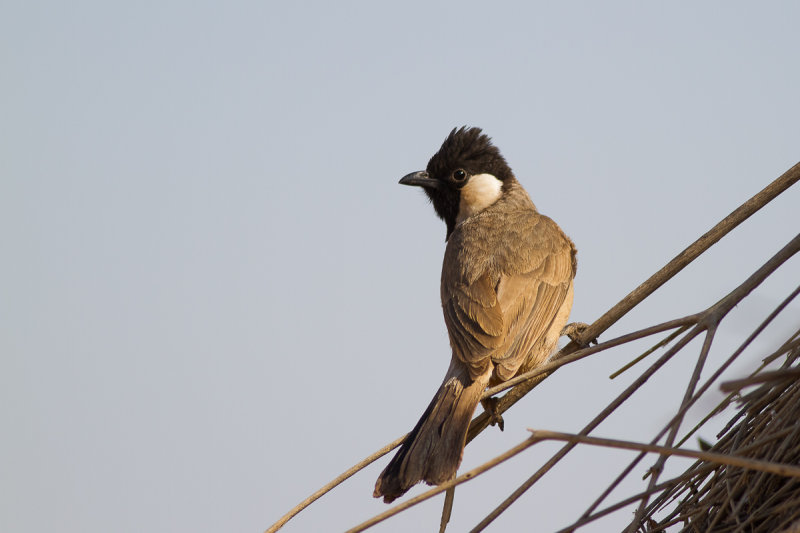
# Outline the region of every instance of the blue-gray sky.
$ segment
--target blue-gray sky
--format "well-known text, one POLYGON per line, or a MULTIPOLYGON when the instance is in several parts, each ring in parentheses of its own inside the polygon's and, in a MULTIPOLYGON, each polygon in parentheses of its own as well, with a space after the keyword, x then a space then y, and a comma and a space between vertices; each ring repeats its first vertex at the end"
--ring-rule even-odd
MULTIPOLYGON (((491 135, 542 212, 556 219, 580 249, 573 320, 592 321, 708 228, 800 159, 797 4, 793 2, 552 2, 159 2, 32 1, 0 5, 0 244, 0 530, 17 532, 258 531, 347 467, 414 426, 448 366, 449 351, 437 293, 445 230, 420 192, 396 185, 402 174, 422 168, 453 126, 477 125, 491 135)), ((798 232, 800 192, 794 187, 680 275, 607 335, 695 312, 719 299, 798 232)), ((576 432, 636 375, 610 381, 606 377, 645 345, 638 345, 560 370, 506 415, 506 431, 489 430, 465 450, 464 468, 475 466, 526 438, 526 426, 576 432)), ((570 522, 612 478, 630 454, 589 449, 574 454, 489 529, 550 531, 570 522)), ((676 408, 693 362, 686 356, 668 366, 629 407, 598 429, 597 435, 647 439, 676 408)), ((284 531, 340 531, 386 508, 370 494, 386 457, 290 522, 284 531)), ((451 530, 460 532, 474 525, 523 480, 556 445, 542 445, 458 491, 451 530)), ((795 258, 733 313, 713 355, 718 358, 795 285, 800 264, 795 258)), ((435 530, 441 503, 436 499, 374 529, 380 531, 435 530)), ((626 509, 589 531, 612 531, 630 515, 626 509)), ((756 350, 733 373, 752 370, 760 355, 756 350)), ((640 491, 639 471, 619 495, 640 491)), ((793 324, 778 322, 775 336, 793 324)))

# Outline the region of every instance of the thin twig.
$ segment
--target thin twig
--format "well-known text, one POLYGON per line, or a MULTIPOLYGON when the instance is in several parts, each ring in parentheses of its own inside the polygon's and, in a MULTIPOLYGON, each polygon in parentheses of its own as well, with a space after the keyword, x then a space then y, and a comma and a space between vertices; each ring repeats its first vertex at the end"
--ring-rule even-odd
MULTIPOLYGON (((698 400, 751 343, 800 292, 800 286, 775 308, 725 362, 708 378, 695 395, 691 402, 677 413, 652 440, 650 444, 655 444, 668 430, 672 423, 698 400)), ((753 288, 757 280, 763 280, 776 268, 791 257, 791 248, 784 247, 763 266, 735 289, 701 315, 706 315, 723 307, 729 310, 739 302, 736 298, 744 298, 753 288), (739 290, 746 286, 749 290, 739 290), (770 268, 763 268, 769 264, 770 268)), ((583 516, 590 514, 632 470, 640 460, 644 458, 644 454, 640 454, 631 463, 593 503, 585 512, 583 516)))
POLYGON ((754 376, 737 380, 732 380, 724 382, 720 385, 720 389, 724 392, 735 392, 746 387, 771 381, 794 379, 800 378, 800 368, 793 368, 795 369, 779 370, 768 372, 763 372, 754 376))
POLYGON ((686 324, 681 327, 654 345, 646 351, 638 356, 610 375, 608 379, 614 379, 619 376, 656 351, 660 348, 667 345, 689 328, 693 324, 686 324))
MULTIPOLYGON (((586 435, 592 431, 609 416, 632 395, 659 369, 696 336, 703 330, 696 325, 681 339, 655 362, 638 378, 619 395, 582 429, 580 435, 586 435)), ((568 443, 555 454, 538 470, 504 500, 471 531, 476 533, 484 529, 557 463, 570 451, 575 447, 575 443, 568 443)))
POLYGON ((281 528, 283 525, 316 500, 371 463, 388 453, 400 444, 406 438, 406 434, 404 436, 388 444, 355 465, 315 492, 292 509, 271 526, 267 529, 265 533, 273 533, 281 528))
MULTIPOLYGON (((678 413, 671 422, 666 444, 666 448, 672 448, 686 412, 693 401, 694 393, 713 341, 718 324, 718 322, 711 325, 708 329, 693 372, 684 394, 678 413)), ((668 455, 661 454, 655 464, 649 471, 652 475, 649 481, 648 491, 652 489, 656 484, 666 462, 668 455)), ((642 516, 649 501, 649 496, 645 496, 641 501, 628 531, 633 532, 637 528, 642 516)))
POLYGON ((665 283, 733 229, 743 222, 800 179, 800 163, 797 163, 782 175, 736 209, 674 258, 670 262, 635 289, 592 324, 582 334, 582 339, 593 339, 597 337, 648 296, 665 283))
MULTIPOLYGON (((651 491, 644 491, 635 495, 620 501, 593 514, 585 514, 576 522, 559 531, 559 533, 571 531, 590 522, 594 521, 615 511, 625 507, 639 500, 644 496, 648 494, 653 494, 668 487, 689 481, 694 477, 706 475, 716 469, 718 465, 711 463, 703 463, 699 460, 692 468, 680 475, 668 481, 663 482, 659 484, 651 491)), ((770 442, 784 437, 790 433, 790 429, 786 429, 755 443, 746 446, 736 451, 740 454, 748 453, 762 445, 766 442, 770 442)), ((646 455, 647 451, 641 451, 642 455, 646 455)))
POLYGON ((656 453, 662 456, 678 456, 699 459, 711 463, 732 466, 784 476, 800 478, 800 467, 792 465, 775 463, 767 461, 757 460, 735 455, 699 451, 620 440, 594 437, 543 430, 529 429, 533 437, 540 440, 555 440, 573 443, 587 444, 597 446, 617 448, 656 453))
POLYGON ((440 521, 440 526, 439 533, 445 533, 446 527, 450 520, 454 501, 455 487, 451 487, 446 491, 445 498, 443 505, 442 513, 440 521))
POLYGON ((494 387, 489 388, 483 393, 482 398, 486 398, 513 387, 532 378, 552 372, 565 365, 602 351, 665 331, 679 327, 679 331, 685 331, 685 328, 695 324, 700 315, 691 315, 686 317, 673 320, 645 328, 590 347, 583 348, 567 355, 557 354, 547 363, 504 382, 494 387))
POLYGON ((529 438, 500 455, 473 469, 461 475, 454 479, 441 484, 386 511, 375 516, 347 531, 346 533, 357 533, 366 529, 402 511, 460 484, 470 480, 476 477, 516 455, 536 443, 537 439, 530 437, 529 438))
POLYGON ((557 533, 564 533, 571 532, 580 527, 630 505, 638 501, 647 495, 651 494, 655 494, 669 487, 675 480, 670 480, 657 485, 651 489, 636 494, 618 502, 593 514, 581 517, 578 521, 558 531, 557 533))
MULTIPOLYGON (((796 338, 800 333, 800 329, 798 329, 785 343, 771 354, 763 358, 763 362, 767 364, 771 363, 784 354, 794 348, 800 345, 800 338, 796 338)), ((793 294, 795 294, 800 291, 800 287, 799 285, 793 294)))

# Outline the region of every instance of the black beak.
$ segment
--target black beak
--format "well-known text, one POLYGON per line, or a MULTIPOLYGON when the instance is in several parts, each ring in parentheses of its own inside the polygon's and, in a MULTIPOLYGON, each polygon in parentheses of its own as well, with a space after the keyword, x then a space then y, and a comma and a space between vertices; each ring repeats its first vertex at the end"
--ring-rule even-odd
POLYGON ((429 175, 427 171, 419 171, 408 174, 399 180, 399 184, 415 186, 420 186, 424 188, 437 188, 440 186, 440 182, 429 175))

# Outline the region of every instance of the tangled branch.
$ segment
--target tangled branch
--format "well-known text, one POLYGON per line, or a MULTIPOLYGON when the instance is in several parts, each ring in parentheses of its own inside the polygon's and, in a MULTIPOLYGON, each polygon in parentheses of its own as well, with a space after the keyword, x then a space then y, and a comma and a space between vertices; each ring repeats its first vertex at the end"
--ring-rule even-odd
MULTIPOLYGON (((791 366, 800 356, 800 330, 784 342, 781 349, 766 357, 764 364, 749 377, 723 384, 729 396, 676 444, 686 413, 744 350, 800 291, 799 286, 753 331, 746 341, 701 384, 700 379, 717 329, 727 313, 800 249, 800 234, 725 297, 706 310, 639 330, 591 347, 584 347, 587 341, 598 337, 627 313, 741 223, 800 180, 800 162, 722 220, 584 330, 578 342, 570 342, 546 364, 485 392, 484 398, 506 391, 493 405, 497 414, 502 414, 561 366, 644 337, 670 332, 640 358, 672 345, 575 436, 536 431, 530 438, 483 465, 388 510, 351 530, 361 531, 420 502, 470 480, 546 438, 563 440, 567 443, 472 530, 481 532, 577 445, 601 443, 589 434, 638 390, 658 370, 700 334, 705 337, 678 411, 648 444, 604 440, 606 444, 641 451, 575 523, 562 530, 571 532, 617 509, 640 502, 628 531, 660 531, 681 521, 697 528, 686 531, 706 531, 701 524, 714 528, 730 520, 785 529, 800 518, 800 484, 794 464, 800 463, 800 401, 799 368, 791 366), (760 385, 744 402, 742 409, 709 452, 697 452, 680 448, 695 431, 726 406, 743 387, 760 385), (661 454, 651 469, 647 490, 597 511, 610 494, 633 470, 649 451, 661 454), (773 496, 756 509, 741 496, 753 484, 775 490, 784 497, 791 493, 797 504, 781 511, 782 499, 773 496), (673 455, 691 456, 699 459, 689 471, 666 482, 658 482, 665 463, 673 455), (763 369, 783 355, 788 358, 781 370, 768 372, 763 369), (777 407, 787 410, 779 413, 783 424, 766 423, 764 417, 773 416, 777 407), (672 504, 676 506, 656 523, 656 515, 672 504), (780 520, 770 521, 762 517, 779 516, 780 520), (686 498, 679 504, 674 503, 682 494, 686 498)), ((406 436, 401 437, 356 464, 288 512, 266 531, 273 533, 317 499, 400 444, 406 436)), ((489 426, 490 416, 483 412, 472 421, 467 438, 468 443, 489 426)), ((781 531, 761 528, 757 531, 781 531)))

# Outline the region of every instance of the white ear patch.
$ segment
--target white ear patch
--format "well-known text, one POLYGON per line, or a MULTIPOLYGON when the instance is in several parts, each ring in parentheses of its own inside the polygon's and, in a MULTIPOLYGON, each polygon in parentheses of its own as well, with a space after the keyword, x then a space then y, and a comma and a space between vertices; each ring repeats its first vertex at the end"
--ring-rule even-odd
POLYGON ((466 184, 461 188, 459 210, 457 217, 457 223, 483 210, 491 205, 501 197, 502 182, 491 174, 479 174, 471 176, 466 184))

